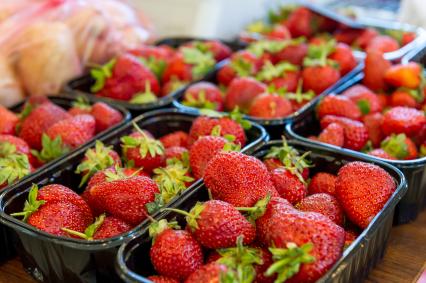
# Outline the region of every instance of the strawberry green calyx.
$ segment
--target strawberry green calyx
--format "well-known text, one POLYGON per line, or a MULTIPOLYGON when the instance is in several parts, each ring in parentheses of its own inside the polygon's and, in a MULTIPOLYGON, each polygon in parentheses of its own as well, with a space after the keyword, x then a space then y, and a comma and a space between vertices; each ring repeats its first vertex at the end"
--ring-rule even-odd
POLYGON ((369 101, 364 99, 361 99, 356 102, 356 103, 358 107, 363 115, 368 115, 366 114, 370 113, 371 109, 369 101))
POLYGON ((16 146, 13 144, 9 142, 1 142, 0 145, 0 157, 7 157, 12 154, 16 153, 16 146))
POLYGON ((206 98, 206 92, 202 89, 198 94, 197 98, 196 98, 191 94, 186 95, 184 101, 182 101, 182 104, 186 106, 198 108, 204 108, 213 110, 217 108, 217 103, 210 101, 206 98))
POLYGON ((85 154, 85 160, 79 164, 75 172, 75 173, 79 174, 83 174, 83 177, 80 183, 80 187, 86 183, 90 177, 91 177, 97 172, 105 169, 110 167, 114 165, 114 160, 110 154, 112 151, 112 146, 105 146, 101 141, 97 140, 96 144, 94 149, 88 149, 85 154))
POLYGON ((267 276, 271 276, 277 272, 277 279, 274 281, 278 283, 284 282, 299 272, 301 264, 307 263, 311 263, 315 261, 315 257, 309 254, 313 248, 313 244, 309 242, 304 244, 299 247, 294 243, 287 243, 287 248, 268 248, 272 254, 274 262, 268 269, 265 274, 267 276))
POLYGON ((260 200, 252 207, 238 207, 236 208, 237 210, 246 214, 246 218, 253 224, 255 224, 255 221, 262 216, 263 216, 271 199, 271 196, 269 192, 266 197, 260 200))
POLYGON ((204 209, 205 207, 204 203, 200 202, 197 202, 192 209, 188 212, 183 210, 172 208, 165 208, 162 210, 168 211, 172 211, 179 214, 184 215, 186 220, 187 224, 191 230, 191 231, 195 231, 199 227, 197 221, 200 217, 200 215, 204 209))
MULTIPOLYGON (((399 91, 407 93, 417 101, 415 102, 422 103, 424 100, 424 96, 423 87, 419 88, 421 89, 416 89, 402 88, 398 88, 397 91, 399 91)), ((424 78, 421 79, 424 80, 424 78)))
POLYGON ((64 146, 62 142, 62 138, 59 136, 55 137, 53 140, 48 136, 44 133, 42 136, 42 150, 39 152, 35 150, 31 150, 31 152, 40 162, 45 163, 52 161, 62 156, 67 153, 71 150, 68 146, 64 146))
POLYGON ((277 9, 270 9, 268 12, 268 19, 270 23, 280 23, 284 20, 288 19, 288 18, 293 11, 299 6, 291 4, 286 5, 288 4, 282 6, 277 9))
POLYGON ((151 85, 149 81, 147 80, 145 83, 145 91, 143 92, 136 93, 129 102, 133 104, 145 104, 154 102, 158 100, 157 96, 151 91, 151 85))
POLYGON ((163 232, 168 229, 180 229, 180 227, 176 221, 169 222, 165 219, 160 219, 162 220, 157 221, 150 216, 148 216, 148 219, 152 222, 149 227, 148 232, 149 230, 149 235, 152 239, 153 244, 154 243, 157 236, 161 234, 163 232))
POLYGON ((279 52, 283 50, 285 48, 289 46, 292 46, 299 45, 307 40, 303 37, 300 37, 295 39, 277 40, 260 40, 250 44, 247 49, 249 51, 258 57, 261 57, 265 52, 274 54, 279 52))
POLYGON ((139 148, 139 152, 142 158, 145 158, 149 153, 151 157, 155 157, 157 155, 164 155, 165 151, 164 147, 160 141, 149 137, 146 134, 143 130, 141 130, 137 124, 133 122, 133 125, 137 132, 142 135, 139 137, 125 136, 120 139, 123 144, 123 148, 125 152, 129 148, 139 148))
POLYGON ((12 154, 0 159, 0 185, 7 184, 9 185, 31 173, 31 166, 28 159, 28 156, 24 154, 12 154))
POLYGON ((16 133, 20 133, 22 125, 22 123, 31 113, 34 109, 35 108, 33 104, 28 102, 26 103, 25 104, 23 109, 18 115, 19 121, 16 125, 15 129, 16 133))
POLYGON ((111 60, 105 64, 100 66, 95 66, 90 72, 91 75, 94 80, 95 78, 95 83, 93 84, 91 88, 91 92, 95 93, 103 89, 103 88, 105 84, 106 80, 112 76, 112 70, 114 67, 116 63, 116 59, 111 60))
POLYGON ((381 144, 381 148, 387 153, 393 157, 397 158, 398 159, 403 159, 407 157, 409 155, 408 146, 405 141, 406 141, 406 135, 404 134, 397 134, 399 135, 392 134, 392 135, 384 140, 381 144))
POLYGON ((166 69, 167 65, 166 61, 161 59, 159 59, 153 56, 149 56, 148 58, 140 57, 137 58, 146 66, 146 67, 150 69, 152 73, 154 73, 159 80, 161 79, 165 69, 166 69))
POLYGON ((38 194, 38 186, 35 184, 33 184, 30 190, 28 195, 28 199, 25 202, 23 212, 13 213, 10 215, 14 217, 18 217, 22 216, 23 217, 22 221, 26 222, 29 217, 35 212, 39 209, 39 207, 45 204, 45 200, 37 200, 38 194))
POLYGON ((239 77, 247 77, 253 74, 253 65, 249 61, 245 60, 242 58, 239 57, 237 58, 232 59, 229 65, 236 73, 238 76, 239 77))
POLYGON ((370 151, 374 150, 374 148, 371 140, 368 140, 364 147, 361 150, 361 152, 365 153, 369 153, 370 151))
MULTIPOLYGON (((234 142, 236 139, 237 138, 233 135, 227 134, 223 136, 222 137, 227 140, 223 148, 223 151, 240 151, 241 149, 241 145, 239 144, 235 144, 234 142)), ((216 125, 212 130, 210 135, 212 136, 219 137, 221 136, 221 130, 222 130, 220 125, 216 125)))
POLYGON ((61 228, 61 230, 68 233, 69 235, 76 236, 83 239, 90 241, 92 241, 95 233, 102 225, 106 217, 105 213, 100 215, 100 216, 95 219, 94 223, 88 226, 83 233, 66 228, 61 228))
POLYGON ((88 111, 90 111, 92 107, 91 106, 87 97, 83 96, 78 96, 76 100, 72 104, 73 107, 83 110, 88 111))
POLYGON ((190 83, 189 82, 181 80, 175 77, 177 76, 172 76, 170 81, 167 83, 169 87, 169 92, 167 94, 173 93, 174 92, 182 88, 186 85, 190 83))
POLYGON ((148 214, 152 214, 164 208, 165 204, 161 193, 156 193, 155 196, 154 201, 149 203, 145 204, 145 208, 147 209, 148 214))
POLYGON ((135 176, 144 168, 140 168, 131 175, 130 176, 125 174, 124 171, 125 170, 117 165, 114 167, 114 171, 106 170, 104 174, 105 174, 107 183, 108 182, 111 182, 124 179, 130 178, 135 176))
POLYGON ((335 51, 336 44, 336 40, 331 40, 319 45, 310 45, 308 49, 308 55, 304 60, 303 65, 306 67, 322 66, 321 67, 327 66, 331 66, 334 68, 338 68, 339 66, 337 62, 333 60, 331 60, 327 58, 331 53, 335 51))
POLYGON ((298 86, 297 87, 296 92, 292 93, 287 93, 284 95, 287 99, 295 101, 298 103, 302 103, 304 101, 309 101, 313 99, 316 95, 312 90, 306 91, 308 92, 303 92, 303 80, 299 80, 298 82, 298 86))
POLYGON ((269 81, 275 78, 277 78, 282 77, 285 72, 293 72, 298 71, 298 67, 297 66, 287 62, 284 62, 274 65, 269 61, 267 61, 263 66, 256 76, 256 79, 262 81, 269 81))
POLYGON ((241 112, 238 106, 237 105, 228 115, 229 119, 230 118, 241 125, 245 131, 251 128, 252 126, 251 122, 245 119, 244 120, 244 116, 241 112))
POLYGON ((211 70, 214 66, 216 62, 215 62, 213 54, 210 52, 203 52, 197 48, 185 47, 181 49, 184 58, 184 62, 193 66, 192 69, 192 75, 194 80, 200 79, 211 70))

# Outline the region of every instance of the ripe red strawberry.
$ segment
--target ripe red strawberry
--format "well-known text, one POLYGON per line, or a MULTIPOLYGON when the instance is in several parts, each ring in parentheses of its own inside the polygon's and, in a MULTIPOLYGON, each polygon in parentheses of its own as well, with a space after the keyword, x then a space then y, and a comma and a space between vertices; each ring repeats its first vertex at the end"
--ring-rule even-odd
POLYGON ((190 86, 185 92, 183 97, 182 104, 190 107, 203 108, 214 110, 221 111, 223 110, 223 106, 224 100, 222 96, 221 92, 218 87, 213 84, 209 82, 200 82, 190 86))
POLYGON ((291 35, 288 29, 283 25, 279 24, 276 24, 272 26, 263 34, 265 35, 267 39, 276 40, 282 40, 291 39, 291 35))
POLYGON ((385 93, 381 93, 377 94, 378 97, 381 105, 383 110, 384 109, 390 104, 390 99, 389 95, 388 95, 385 93))
POLYGON ((280 51, 276 53, 273 54, 273 58, 274 62, 288 62, 295 65, 301 66, 303 63, 303 61, 308 52, 308 45, 304 43, 297 43, 295 44, 291 44, 280 51))
POLYGON ((2 117, 0 121, 0 134, 3 134, 14 135, 16 126, 19 120, 18 116, 14 113, 10 111, 6 108, 0 105, 0 117, 2 117))
POLYGON ((217 283, 221 282, 221 278, 226 274, 228 269, 225 265, 213 262, 203 266, 198 269, 189 276, 185 281, 185 283, 199 283, 204 282, 217 283))
POLYGON ((153 276, 149 276, 148 279, 153 282, 156 283, 179 283, 179 281, 174 279, 163 276, 155 275, 153 276))
POLYGON ((398 87, 404 87, 412 89, 418 88, 421 82, 422 70, 420 65, 414 62, 410 62, 406 64, 399 64, 391 66, 385 73, 384 78, 386 83, 390 84, 391 86, 398 87))
POLYGON ((410 137, 415 136, 423 127, 426 123, 426 119, 423 112, 412 108, 404 107, 396 107, 392 108, 384 114, 382 129, 383 133, 387 136, 393 133, 398 134, 403 133, 410 137))
POLYGON ((372 143, 373 147, 378 147, 383 139, 384 137, 383 133, 381 129, 383 121, 383 115, 380 113, 372 113, 363 117, 362 121, 367 129, 368 133, 369 139, 372 143))
POLYGON ((312 67, 308 67, 304 69, 302 73, 304 90, 306 91, 311 90, 315 92, 316 94, 320 94, 327 89, 337 82, 340 78, 340 74, 338 70, 330 66, 316 66, 312 67))
POLYGON ((20 127, 21 129, 19 135, 19 137, 23 139, 28 143, 31 148, 38 150, 42 149, 42 134, 55 123, 60 121, 72 117, 64 109, 50 102, 45 102, 36 108, 32 110, 22 123, 20 127))
POLYGON ((256 74, 256 79, 263 82, 268 85, 271 85, 275 87, 275 89, 280 89, 285 88, 287 91, 292 92, 296 91, 298 83, 300 76, 299 68, 295 65, 291 64, 287 62, 281 62, 274 65, 269 61, 266 61, 263 65, 261 70, 256 74))
POLYGON ((161 275, 181 281, 185 280, 189 276, 198 269, 202 267, 203 261, 203 253, 200 245, 188 231, 184 230, 174 230, 168 227, 168 224, 166 220, 160 220, 160 222, 154 222, 150 228, 151 234, 154 234, 153 243, 150 250, 150 258, 155 270, 161 275))
POLYGON ((398 42, 393 38, 389 36, 385 35, 379 35, 375 37, 369 42, 366 50, 369 51, 377 51, 383 53, 385 53, 395 51, 399 49, 400 47, 398 42))
POLYGON ((376 29, 372 28, 365 28, 360 35, 358 35, 353 44, 356 47, 358 47, 364 50, 365 50, 373 39, 379 35, 378 31, 376 29))
POLYGON ((135 124, 137 131, 127 136, 121 138, 123 153, 127 161, 133 163, 133 166, 138 167, 143 167, 144 171, 150 174, 154 169, 162 166, 164 162, 165 156, 165 151, 164 147, 159 140, 157 140, 148 136, 135 124))
POLYGON ((292 172, 283 167, 278 167, 280 168, 274 169, 271 173, 271 178, 275 188, 278 192, 281 197, 287 200, 292 204, 295 204, 299 202, 306 196, 307 192, 306 184, 301 180, 300 180, 298 176, 291 173, 292 172))
POLYGON ((212 118, 204 116, 200 116, 193 121, 189 134, 190 138, 190 144, 194 143, 199 137, 203 136, 210 135, 214 127, 220 126, 220 135, 223 136, 227 135, 231 135, 235 137, 234 143, 239 144, 244 147, 247 139, 243 128, 240 124, 232 119, 227 117, 217 118, 212 118))
POLYGON ((371 151, 368 152, 369 155, 385 159, 392 160, 396 160, 396 158, 392 156, 382 149, 380 147, 379 149, 375 149, 371 151))
POLYGON ((336 123, 331 123, 322 131, 318 137, 318 140, 322 142, 340 147, 343 147, 345 141, 344 138, 344 129, 340 124, 336 123))
POLYGON ((254 54, 247 50, 241 50, 236 52, 232 55, 230 59, 230 63, 226 65, 218 71, 217 77, 219 84, 227 86, 237 77, 244 77, 251 76, 257 73, 260 67, 261 62, 254 54))
POLYGON ((189 152, 187 148, 176 146, 172 147, 170 147, 165 149, 165 158, 166 160, 176 158, 179 160, 182 160, 184 154, 189 154, 189 152))
POLYGON ((264 164, 270 172, 279 167, 281 167, 283 166, 282 162, 278 159, 272 158, 268 158, 263 161, 264 164))
POLYGON ((86 114, 90 114, 92 108, 88 100, 83 96, 79 96, 72 104, 72 106, 69 110, 68 108, 68 113, 73 116, 81 115, 86 114))
POLYGON ((344 75, 348 73, 357 66, 357 61, 354 56, 351 48, 347 45, 343 43, 338 43, 335 48, 334 52, 329 55, 329 58, 339 63, 340 69, 341 74, 344 75))
POLYGON ((216 62, 219 62, 231 56, 232 55, 232 51, 228 46, 217 40, 208 40, 203 42, 199 42, 198 45, 201 45, 200 49, 206 49, 213 53, 214 59, 215 57, 216 62))
POLYGON ((345 96, 339 95, 341 96, 335 95, 326 96, 318 105, 317 110, 318 119, 322 119, 325 115, 332 115, 344 117, 354 120, 359 120, 361 116, 361 112, 357 106, 352 100, 345 96))
POLYGON ((267 119, 283 118, 288 116, 293 112, 292 105, 290 101, 284 97, 276 94, 263 93, 255 98, 252 102, 247 115, 258 118, 267 119))
POLYGON ((225 95, 225 109, 230 111, 237 107, 242 111, 245 112, 249 110, 250 106, 255 98, 266 91, 266 85, 252 78, 246 77, 234 79, 230 84, 225 95))
POLYGON ((276 276, 266 276, 265 273, 267 270, 273 263, 272 255, 268 249, 261 247, 255 247, 260 253, 262 264, 254 264, 254 266, 256 273, 256 277, 254 282, 261 283, 273 283, 276 278, 276 276))
POLYGON ((189 136, 186 132, 180 131, 176 131, 169 134, 165 135, 159 139, 165 148, 174 147, 181 147, 188 148, 189 146, 189 136))
POLYGON ((302 36, 307 37, 311 37, 318 29, 317 23, 314 21, 315 15, 309 9, 304 7, 300 7, 293 11, 289 16, 286 22, 286 26, 290 32, 292 37, 294 38, 302 36))
POLYGON ((122 115, 119 111, 102 102, 96 102, 92 107, 90 114, 95 118, 96 124, 96 133, 99 133, 117 124, 124 119, 122 115))
POLYGON ((333 175, 329 173, 323 172, 319 172, 313 176, 310 183, 308 187, 308 192, 310 195, 315 194, 322 193, 326 193, 330 195, 334 196, 335 192, 335 186, 336 176, 333 175))
POLYGON ((18 153, 19 153, 27 155, 29 160, 31 161, 32 157, 32 155, 30 151, 30 148, 27 143, 23 140, 17 137, 12 135, 0 134, 0 157, 6 157, 11 154, 18 153))
POLYGON ((359 108, 362 114, 365 115, 370 113, 381 112, 382 110, 382 106, 379 99, 377 95, 363 85, 358 84, 349 88, 342 93, 342 95, 347 97, 353 101, 359 108))
POLYGON ((91 199, 95 200, 97 204, 102 206, 96 209, 104 211, 132 225, 140 224, 146 218, 147 214, 145 205, 155 200, 155 193, 159 192, 157 184, 154 181, 147 177, 141 176, 135 176, 127 178, 98 184, 90 188, 89 195, 89 200, 91 199))
POLYGON ((343 210, 336 198, 326 193, 319 193, 308 196, 299 202, 296 206, 296 208, 302 211, 306 211, 315 212, 319 213, 327 217, 332 221, 342 227, 343 223, 344 214, 343 216, 343 210))
POLYGON ((254 157, 248 156, 238 152, 221 152, 214 156, 210 161, 205 169, 204 180, 207 188, 211 191, 214 198, 228 202, 234 206, 245 207, 253 206, 257 201, 269 194, 276 197, 278 194, 271 180, 268 170, 261 161, 254 157))
POLYGON ((376 51, 368 51, 365 59, 364 74, 363 84, 367 87, 373 91, 382 91, 386 89, 386 85, 384 79, 386 71, 390 68, 392 64, 388 61, 383 58, 383 53, 376 51))
POLYGON ((337 123, 341 125, 344 129, 344 133, 345 137, 344 147, 355 150, 361 150, 367 142, 369 137, 367 129, 363 123, 343 117, 340 117, 332 115, 326 115, 321 121, 321 128, 325 128, 332 123, 337 123))
POLYGON ((348 45, 352 45, 356 39, 360 36, 363 31, 358 29, 353 29, 345 27, 343 28, 338 30, 333 33, 333 35, 334 39, 338 42, 344 43, 348 45))
POLYGON ((391 176, 383 169, 376 165, 360 162, 352 162, 340 168, 336 182, 336 197, 340 202, 347 216, 350 220, 361 228, 365 229, 371 221, 384 206, 395 190, 396 186, 395 182, 391 176))
POLYGON ((391 95, 389 105, 392 107, 402 106, 405 107, 416 108, 418 105, 416 98, 419 98, 418 92, 415 90, 407 90, 402 89, 394 91, 391 95))
POLYGON ((381 143, 381 147, 385 152, 391 156, 401 160, 409 160, 418 158, 418 153, 417 148, 414 142, 404 134, 399 134, 397 135, 393 134, 388 137, 381 143))

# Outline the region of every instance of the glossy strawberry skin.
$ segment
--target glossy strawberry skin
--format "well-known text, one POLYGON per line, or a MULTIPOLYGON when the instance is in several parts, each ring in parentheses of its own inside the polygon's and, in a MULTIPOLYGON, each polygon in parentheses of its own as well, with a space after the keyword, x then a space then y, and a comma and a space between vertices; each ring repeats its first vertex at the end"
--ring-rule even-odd
POLYGON ((96 124, 96 133, 99 133, 119 123, 119 122, 123 120, 123 115, 117 110, 102 102, 96 102, 92 107, 90 114, 95 118, 96 124))
POLYGON ((336 46, 335 50, 331 55, 330 53, 329 58, 338 62, 340 67, 340 71, 342 75, 344 75, 348 73, 357 66, 357 62, 352 52, 352 49, 347 45, 343 43, 338 43, 336 46))
POLYGON ((335 186, 336 176, 333 175, 329 173, 323 172, 319 172, 313 176, 310 183, 308 187, 308 190, 309 194, 326 193, 330 195, 334 196, 335 192, 335 186))
POLYGON ((312 90, 318 95, 336 83, 340 78, 340 72, 336 69, 330 66, 316 66, 312 67, 308 67, 304 69, 302 73, 303 83, 303 89, 306 91, 312 90))
POLYGON ((361 112, 355 103, 346 96, 327 96, 320 102, 317 108, 317 114, 320 119, 327 115, 332 115, 344 117, 354 120, 359 120, 361 116, 361 112))
POLYGON ((389 84, 395 87, 405 87, 411 89, 415 89, 419 87, 421 82, 421 75, 422 69, 420 65, 414 62, 410 62, 406 64, 398 64, 394 65, 387 70, 384 77, 385 81, 389 84))
POLYGON ((268 84, 266 85, 271 85, 275 86, 276 89, 281 89, 285 88, 288 92, 294 92, 297 90, 297 86, 300 79, 300 72, 288 71, 290 72, 284 72, 284 74, 280 77, 278 77, 266 82, 268 84))
POLYGON ((132 226, 121 220, 115 217, 109 216, 107 216, 101 226, 98 228, 93 236, 93 239, 106 239, 114 237, 129 231, 132 229, 132 226))
POLYGON ((349 88, 342 93, 342 95, 347 97, 353 101, 359 107, 362 114, 364 115, 372 113, 381 112, 382 110, 382 104, 381 104, 378 96, 366 87, 360 84, 358 84, 349 88))
POLYGON ((2 106, 0 106, 0 117, 3 117, 0 121, 0 134, 4 134, 13 135, 15 134, 15 129, 19 119, 16 114, 10 111, 6 108, 2 106))
POLYGON ((150 253, 151 261, 156 271, 161 275, 169 277, 180 281, 184 280, 195 271, 201 267, 203 263, 203 256, 201 247, 189 232, 182 230, 177 230, 167 229, 157 236, 154 243, 151 248, 150 253))
POLYGON ((340 124, 336 123, 331 123, 322 131, 318 137, 318 140, 324 143, 326 143, 340 147, 343 147, 344 143, 344 129, 340 124))
POLYGON ((318 193, 306 197, 300 202, 296 206, 296 208, 302 211, 306 211, 315 212, 319 213, 327 217, 332 221, 341 227, 343 224, 343 210, 336 198, 328 194, 324 193, 318 193))
POLYGON ((395 158, 387 153, 387 152, 380 148, 379 149, 375 149, 367 153, 369 154, 369 155, 385 159, 390 160, 396 160, 396 158, 395 158))
POLYGON ((368 133, 369 139, 372 143, 373 147, 378 147, 383 139, 384 135, 381 129, 383 121, 383 115, 380 113, 372 113, 363 117, 362 121, 367 129, 368 133))
POLYGON ((174 78, 183 81, 192 81, 193 79, 192 70, 192 66, 188 64, 185 63, 184 57, 182 53, 181 52, 177 52, 171 59, 168 64, 166 69, 164 71, 162 78, 163 83, 165 83, 173 79, 174 78))
POLYGON ((313 35, 317 27, 313 26, 312 22, 314 17, 313 13, 309 9, 304 7, 300 7, 291 13, 286 23, 286 26, 289 30, 293 38, 300 37, 300 36, 309 37, 313 35))
POLYGON ((383 53, 392 52, 398 50, 400 47, 397 41, 389 36, 383 35, 379 35, 372 39, 369 43, 367 47, 367 51, 376 51, 383 53))
POLYGON ((253 117, 267 119, 283 118, 291 114, 293 111, 291 102, 287 99, 283 97, 277 95, 265 93, 256 97, 253 101, 250 107, 248 114, 253 117))
POLYGON ((189 146, 189 137, 188 133, 181 131, 177 131, 169 134, 165 135, 159 139, 165 148, 174 147, 178 146, 179 147, 183 147, 188 148, 189 146))
POLYGON ((214 263, 207 264, 203 266, 190 275, 185 282, 186 283, 199 283, 203 282, 214 283, 220 283, 221 281, 221 274, 223 274, 227 272, 227 267, 224 265, 213 262, 214 263))
POLYGON ((223 150, 224 146, 227 142, 226 138, 221 137, 207 136, 203 136, 198 139, 192 146, 189 153, 190 159, 190 164, 193 174, 196 179, 201 179, 204 175, 205 169, 209 161, 219 152, 223 150))
POLYGON ((416 108, 418 104, 413 96, 409 93, 403 90, 396 90, 391 94, 390 99, 390 103, 389 103, 391 107, 395 107, 399 106, 406 107, 416 108))
POLYGON ((287 170, 283 167, 275 169, 271 172, 271 178, 275 188, 278 192, 281 197, 287 200, 292 204, 295 204, 299 202, 306 196, 307 192, 306 185, 300 181, 298 177, 287 170))
POLYGON ((204 42, 203 43, 210 52, 212 52, 216 62, 219 62, 231 56, 232 55, 232 51, 228 46, 217 40, 208 40, 204 42))
POLYGON ((252 78, 245 77, 243 78, 237 78, 232 81, 229 86, 225 95, 225 110, 231 111, 238 106, 241 111, 247 111, 255 98, 266 91, 266 85, 252 78))
POLYGON ((217 76, 218 81, 220 85, 228 86, 235 78, 239 76, 238 72, 234 69, 233 65, 235 64, 240 66, 244 66, 244 71, 247 72, 247 75, 254 75, 258 71, 261 66, 261 63, 257 56, 247 50, 241 50, 232 54, 230 60, 230 64, 226 65, 218 71, 217 76))
MULTIPOLYGON (((211 83, 207 82, 200 82, 192 85, 186 90, 183 98, 183 102, 189 102, 194 100, 202 103, 201 96, 204 95, 204 99, 207 101, 215 104, 215 108, 211 110, 222 111, 223 107, 224 100, 220 91, 218 87, 211 83)), ((197 107, 199 106, 194 106, 197 107)))
POLYGON ((340 202, 348 218, 357 225, 362 228, 366 228, 371 221, 384 206, 395 190, 396 186, 395 182, 391 176, 383 169, 375 165, 361 162, 352 162, 340 168, 336 181, 336 197, 340 202))
MULTIPOLYGON (((12 135, 0 134, 0 144, 4 143, 8 143, 14 146, 15 146, 16 152, 24 154, 28 156, 30 163, 34 163, 30 161, 34 158, 31 153, 29 145, 22 139, 12 135)), ((2 152, 0 152, 0 157, 2 154, 2 152)))
POLYGON ((364 75, 363 84, 367 87, 373 91, 382 91, 386 89, 386 85, 384 79, 385 74, 387 70, 391 67, 391 63, 383 58, 383 53, 375 51, 369 51, 366 56, 364 70, 364 75))
POLYGON ((389 135, 393 133, 403 133, 410 137, 415 136, 423 127, 426 123, 426 118, 423 112, 418 110, 406 107, 394 107, 385 113, 383 119, 382 130, 385 135, 389 135))

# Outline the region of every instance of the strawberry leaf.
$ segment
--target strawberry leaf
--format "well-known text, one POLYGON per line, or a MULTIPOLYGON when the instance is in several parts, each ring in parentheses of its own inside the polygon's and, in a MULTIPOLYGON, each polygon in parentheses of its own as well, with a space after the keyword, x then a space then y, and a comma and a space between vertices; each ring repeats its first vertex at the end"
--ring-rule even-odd
POLYGON ((86 110, 89 111, 91 110, 91 106, 89 101, 87 97, 83 96, 78 96, 76 100, 72 104, 73 107, 78 108, 82 110, 86 110))
POLYGON ((6 184, 9 185, 13 184, 13 183, 31 173, 31 166, 28 159, 28 156, 24 154, 11 154, 6 157, 0 158, 0 185, 6 184))
POLYGON ((392 134, 392 135, 384 140, 381 144, 381 148, 387 153, 393 157, 394 157, 401 160, 406 158, 409 155, 408 146, 406 143, 406 138, 407 138, 405 134, 397 134, 399 135, 392 134))
POLYGON ((40 161, 44 163, 46 163, 54 160, 62 156, 70 151, 69 147, 62 144, 62 139, 60 136, 56 136, 52 141, 50 137, 43 133, 42 138, 42 150, 39 152, 35 150, 31 150, 31 153, 40 161))
POLYGON ((196 48, 185 47, 181 49, 183 55, 185 63, 192 65, 192 75, 194 80, 198 80, 208 73, 214 66, 216 62, 212 53, 210 52, 203 52, 196 48))
POLYGON ((29 192, 28 197, 24 204, 24 208, 22 212, 14 213, 11 214, 11 216, 16 217, 23 216, 23 221, 26 222, 27 220, 31 215, 32 214, 38 210, 40 206, 44 205, 46 201, 42 200, 37 200, 38 192, 38 186, 35 184, 33 184, 29 192))
POLYGON ((116 59, 113 59, 104 65, 100 66, 91 70, 90 73, 93 79, 95 79, 95 83, 92 85, 91 90, 92 93, 95 93, 103 89, 104 85, 105 85, 106 79, 110 78, 112 75, 112 70, 114 67, 116 63, 116 59))
POLYGON ((159 59, 153 56, 151 56, 147 58, 142 57, 138 57, 139 60, 155 74, 158 80, 162 80, 161 79, 165 70, 167 66, 167 64, 165 60, 159 59))

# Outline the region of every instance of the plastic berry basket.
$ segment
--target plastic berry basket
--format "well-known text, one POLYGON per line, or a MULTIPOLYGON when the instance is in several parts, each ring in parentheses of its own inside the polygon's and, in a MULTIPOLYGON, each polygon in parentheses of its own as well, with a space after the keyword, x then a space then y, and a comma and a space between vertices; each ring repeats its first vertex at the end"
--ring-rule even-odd
MULTIPOLYGON (((404 176, 398 169, 391 165, 365 156, 361 156, 352 152, 345 152, 331 148, 326 148, 290 139, 289 143, 301 152, 310 151, 312 162, 317 165, 312 169, 312 173, 319 171, 324 171, 332 173, 336 173, 341 166, 349 162, 358 161, 371 162, 385 169, 394 179, 398 185, 394 193, 380 212, 374 218, 369 225, 348 248, 344 251, 342 256, 334 265, 318 282, 361 282, 367 277, 369 272, 383 257, 392 225, 393 215, 397 204, 406 192, 407 188, 404 176)), ((147 229, 140 231, 136 237, 121 246, 117 255, 116 267, 121 279, 127 282, 150 282, 146 277, 155 274, 149 258, 149 249, 151 244, 147 229)), ((203 184, 199 184, 199 189, 193 191, 175 205, 181 209, 189 210, 198 200, 208 200, 208 194, 203 184)), ((266 144, 253 154, 258 157, 263 157, 271 146, 280 146, 283 142, 279 140, 273 140, 266 144)), ((173 212, 164 212, 161 217, 168 219, 177 219, 181 226, 185 223, 183 217, 173 212)))
MULTIPOLYGON (((73 154, 68 156, 52 167, 3 192, 0 196, 0 220, 12 229, 17 239, 17 250, 22 260, 25 270, 37 280, 41 282, 117 282, 118 278, 114 271, 115 256, 120 245, 125 241, 133 237, 135 232, 145 229, 149 221, 145 221, 127 233, 110 239, 89 241, 54 236, 39 230, 9 215, 10 213, 22 210, 23 205, 32 184, 37 184, 41 187, 48 184, 57 183, 73 188, 76 192, 81 193, 82 189, 77 189, 81 178, 74 173, 77 165, 82 160, 87 149, 94 147, 95 141, 88 145, 73 154)), ((133 120, 140 127, 149 131, 155 136, 159 137, 168 133, 179 130, 188 131, 193 121, 197 115, 180 111, 176 109, 163 109, 144 114, 133 120)), ((248 141, 242 152, 251 153, 266 142, 269 138, 266 132, 261 126, 254 124, 246 133, 248 141)), ((133 123, 129 123, 98 139, 107 145, 113 145, 117 150, 120 145, 120 137, 131 133, 133 129, 133 123)), ((179 196, 178 196, 167 205, 172 207, 182 198, 198 189, 201 180, 198 180, 179 196)), ((158 213, 151 216, 157 217, 158 213)))
MULTIPOLYGON (((135 104, 124 101, 94 95, 90 90, 95 81, 89 73, 68 82, 64 89, 66 92, 73 93, 79 93, 90 97, 94 97, 99 100, 108 102, 115 105, 119 105, 129 110, 134 114, 139 114, 158 109, 170 107, 173 101, 178 94, 179 90, 173 92, 166 96, 159 99, 155 102, 143 104, 135 104)), ((205 39, 186 37, 173 37, 171 38, 165 38, 156 42, 155 45, 167 45, 176 48, 185 43, 195 40, 205 40, 205 39)), ((227 42, 221 41, 235 51, 243 48, 244 44, 236 42, 227 42)), ((212 72, 220 62, 218 62, 213 70, 206 74, 206 76, 200 80, 210 77, 212 72)))
MULTIPOLYGON (((395 217, 395 224, 403 224, 415 220, 418 214, 421 210, 426 196, 426 157, 420 158, 413 160, 388 160, 370 156, 366 154, 348 149, 342 148, 308 139, 307 137, 313 135, 318 135, 320 130, 319 122, 315 114, 315 104, 309 111, 303 120, 296 121, 289 123, 286 127, 286 134, 292 138, 311 144, 316 144, 329 149, 340 150, 343 152, 356 154, 363 157, 368 157, 388 163, 396 167, 403 172, 407 181, 408 187, 407 193, 396 208, 395 217)), ((354 85, 361 82, 364 74, 359 74, 354 78, 335 90, 337 94, 341 93, 345 90, 354 85)))

